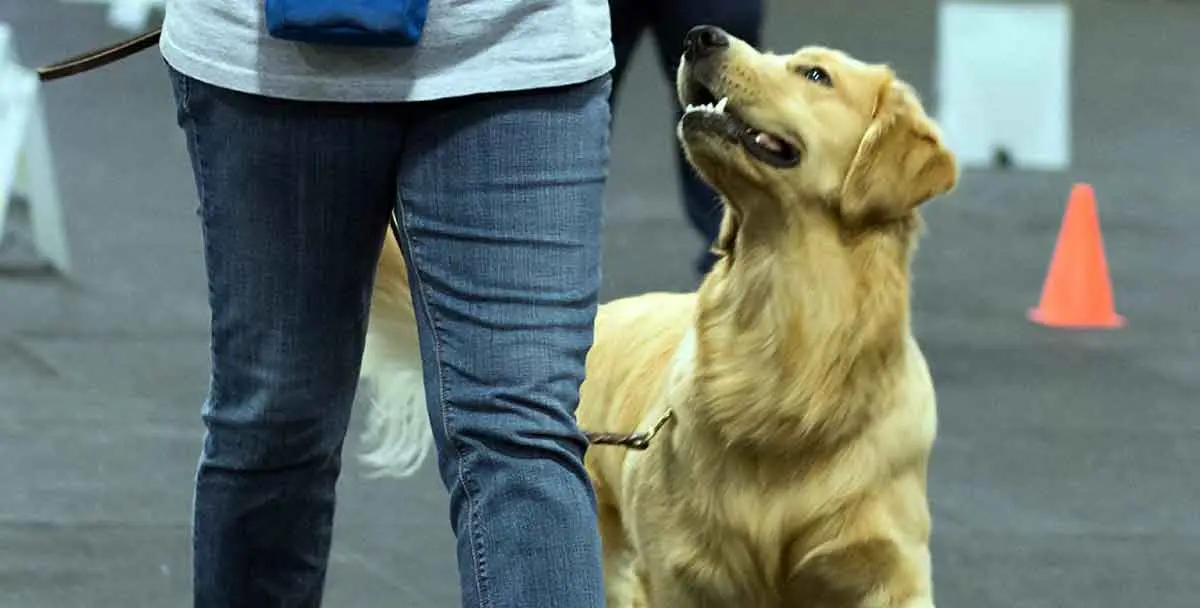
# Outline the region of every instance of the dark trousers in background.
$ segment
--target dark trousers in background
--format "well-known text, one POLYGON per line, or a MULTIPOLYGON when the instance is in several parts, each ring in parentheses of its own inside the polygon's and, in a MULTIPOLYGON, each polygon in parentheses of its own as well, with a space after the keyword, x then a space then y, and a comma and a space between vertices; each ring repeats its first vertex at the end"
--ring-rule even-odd
MULTIPOLYGON (((643 33, 648 29, 654 34, 660 66, 673 91, 675 75, 682 52, 685 35, 693 27, 699 25, 715 25, 754 46, 760 46, 764 7, 763 0, 609 0, 612 17, 612 37, 616 55, 616 68, 614 72, 614 99, 621 84, 630 58, 643 33)), ((689 220, 705 241, 705 246, 696 262, 697 272, 707 273, 716 258, 708 251, 719 230, 721 211, 717 195, 696 175, 677 146, 678 173, 685 210, 689 220)), ((677 120, 683 111, 676 104, 677 120)))

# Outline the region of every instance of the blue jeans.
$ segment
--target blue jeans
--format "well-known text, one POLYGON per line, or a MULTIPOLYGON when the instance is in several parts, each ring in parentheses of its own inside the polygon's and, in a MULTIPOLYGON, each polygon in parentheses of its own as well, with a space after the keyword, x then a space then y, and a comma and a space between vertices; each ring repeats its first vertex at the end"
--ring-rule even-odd
POLYGON ((410 266, 440 472, 449 492, 464 606, 498 608, 600 607, 604 604, 600 547, 592 488, 581 461, 587 445, 573 418, 591 339, 600 278, 602 193, 607 172, 610 78, 567 87, 410 104, 349 104, 284 101, 223 90, 172 72, 180 125, 185 131, 199 195, 212 317, 212 377, 202 417, 207 429, 196 481, 194 519, 195 606, 228 608, 313 607, 321 604, 335 507, 335 487, 362 356, 370 293, 390 211, 398 209, 410 266))
MULTIPOLYGON (((668 82, 676 112, 676 122, 683 114, 674 96, 676 71, 683 50, 684 38, 690 29, 699 25, 716 25, 754 46, 760 46, 764 14, 764 0, 609 0, 613 43, 616 56, 616 68, 614 72, 614 89, 619 89, 630 59, 645 30, 650 29, 654 33, 659 64, 668 82)), ((695 263, 697 273, 706 274, 717 258, 709 249, 717 238, 723 211, 718 196, 697 174, 687 161, 680 146, 676 145, 676 164, 685 212, 691 224, 704 240, 705 244, 695 263)))

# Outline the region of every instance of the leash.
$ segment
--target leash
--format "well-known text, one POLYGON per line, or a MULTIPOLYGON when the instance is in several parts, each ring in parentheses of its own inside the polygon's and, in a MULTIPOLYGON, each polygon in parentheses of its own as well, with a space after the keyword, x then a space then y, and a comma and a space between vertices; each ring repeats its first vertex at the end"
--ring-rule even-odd
MULTIPOLYGON (((161 35, 161 27, 128 39, 53 63, 40 67, 37 72, 40 81, 47 82, 91 71, 123 59, 155 45, 159 42, 161 35)), ((648 431, 625 433, 582 431, 588 442, 595 445, 606 445, 624 447, 631 450, 642 451, 649 448, 652 440, 673 416, 672 410, 667 410, 648 431)), ((388 215, 390 231, 398 246, 402 243, 399 226, 394 213, 388 215)))
POLYGON ((161 27, 128 39, 53 63, 44 66, 37 69, 37 73, 40 81, 45 82, 59 79, 90 71, 120 60, 156 45, 159 41, 161 34, 161 27))
POLYGON ((650 447, 650 443, 658 433, 673 416, 673 411, 668 409, 647 432, 636 432, 624 434, 583 431, 590 444, 609 445, 625 447, 632 450, 643 451, 650 447))

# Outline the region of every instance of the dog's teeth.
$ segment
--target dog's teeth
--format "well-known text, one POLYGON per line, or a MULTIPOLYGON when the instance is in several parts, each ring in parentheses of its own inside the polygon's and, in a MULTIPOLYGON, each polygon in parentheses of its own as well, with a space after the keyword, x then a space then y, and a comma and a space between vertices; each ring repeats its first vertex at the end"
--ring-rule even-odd
POLYGON ((685 109, 685 113, 698 112, 723 113, 727 103, 727 98, 725 98, 715 104, 713 103, 709 103, 697 105, 688 103, 685 109))

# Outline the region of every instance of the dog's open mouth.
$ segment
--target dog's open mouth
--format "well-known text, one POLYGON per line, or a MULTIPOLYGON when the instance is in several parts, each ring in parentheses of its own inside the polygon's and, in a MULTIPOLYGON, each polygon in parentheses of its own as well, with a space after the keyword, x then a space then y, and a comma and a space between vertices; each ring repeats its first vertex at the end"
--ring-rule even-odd
POLYGON ((738 115, 734 109, 729 108, 729 97, 723 97, 718 100, 710 90, 693 81, 687 96, 687 106, 682 120, 685 128, 695 128, 717 133, 741 144, 752 157, 771 166, 781 168, 790 168, 799 164, 802 156, 799 149, 780 136, 754 128, 738 115))

